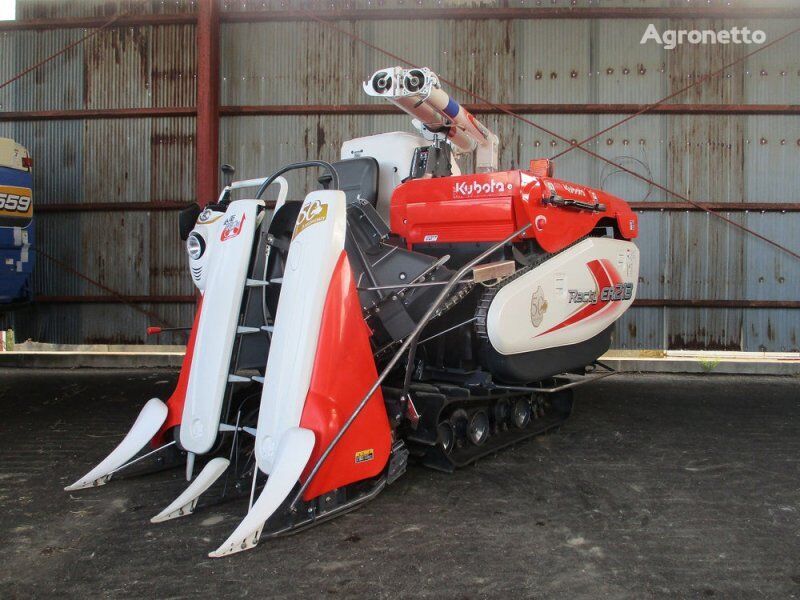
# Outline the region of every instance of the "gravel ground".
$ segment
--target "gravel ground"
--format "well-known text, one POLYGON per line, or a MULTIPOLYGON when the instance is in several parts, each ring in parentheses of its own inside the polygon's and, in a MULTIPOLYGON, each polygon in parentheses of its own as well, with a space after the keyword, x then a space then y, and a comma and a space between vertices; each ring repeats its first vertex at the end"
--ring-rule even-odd
POLYGON ((148 521, 185 486, 180 469, 116 481, 97 489, 66 493, 62 488, 97 463, 124 434, 146 398, 168 395, 177 374, 171 371, 59 370, 0 370, 0 540, 0 597, 248 597, 492 598, 799 597, 800 588, 800 381, 790 378, 714 376, 621 375, 578 389, 575 414, 559 431, 519 445, 448 476, 416 466, 364 508, 298 535, 264 542, 256 550, 220 560, 206 558, 246 513, 246 504, 205 499, 194 515, 155 526, 148 521))

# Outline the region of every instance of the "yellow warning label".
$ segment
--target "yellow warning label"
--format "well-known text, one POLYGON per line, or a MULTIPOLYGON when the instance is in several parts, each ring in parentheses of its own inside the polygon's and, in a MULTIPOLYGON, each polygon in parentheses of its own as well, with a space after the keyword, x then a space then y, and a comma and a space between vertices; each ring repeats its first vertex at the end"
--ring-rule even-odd
POLYGON ((327 218, 328 205, 323 203, 318 200, 314 200, 303 207, 298 216, 292 240, 304 230, 312 225, 322 222, 327 218))
POLYGON ((0 185, 0 216, 23 218, 31 218, 33 210, 31 199, 31 188, 11 186, 4 186, 0 185))
POLYGON ((359 463, 369 461, 374 458, 374 449, 368 449, 364 450, 358 451, 355 454, 355 463, 359 463))

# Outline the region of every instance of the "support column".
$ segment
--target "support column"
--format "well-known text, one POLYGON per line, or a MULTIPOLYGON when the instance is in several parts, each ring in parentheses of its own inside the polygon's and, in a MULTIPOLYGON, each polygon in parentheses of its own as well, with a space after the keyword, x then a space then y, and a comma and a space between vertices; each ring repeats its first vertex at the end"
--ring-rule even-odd
POLYGON ((198 16, 196 28, 197 64, 196 95, 197 110, 196 125, 196 198, 201 207, 215 200, 219 192, 219 71, 219 0, 198 0, 198 16))

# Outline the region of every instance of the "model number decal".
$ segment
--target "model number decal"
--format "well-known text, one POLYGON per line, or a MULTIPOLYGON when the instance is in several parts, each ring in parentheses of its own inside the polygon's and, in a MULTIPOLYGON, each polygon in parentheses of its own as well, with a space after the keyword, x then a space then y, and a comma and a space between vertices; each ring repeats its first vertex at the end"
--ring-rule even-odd
POLYGON ((568 290, 569 296, 569 303, 583 303, 596 304, 599 302, 619 301, 630 300, 633 295, 633 283, 621 283, 615 285, 602 288, 599 292, 596 290, 587 291, 573 290, 568 290))
POLYGON ((302 207, 297 219, 292 239, 298 236, 305 229, 315 224, 322 222, 327 218, 328 208, 328 204, 324 204, 318 200, 316 198, 302 207))
POLYGON ((0 211, 15 213, 20 213, 27 214, 31 207, 31 201, 30 190, 27 188, 20 188, 8 187, 4 189, 0 187, 0 211))

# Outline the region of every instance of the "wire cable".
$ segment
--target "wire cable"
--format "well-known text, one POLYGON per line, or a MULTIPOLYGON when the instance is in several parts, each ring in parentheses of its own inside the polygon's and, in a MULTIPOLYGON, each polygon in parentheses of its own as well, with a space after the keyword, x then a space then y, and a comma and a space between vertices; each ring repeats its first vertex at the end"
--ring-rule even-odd
POLYGON ((41 249, 37 248, 33 252, 44 257, 60 267, 70 272, 80 278, 110 294, 112 297, 116 297, 119 301, 140 313, 152 318, 168 327, 175 327, 175 325, 153 312, 140 307, 127 300, 124 295, 109 287, 93 279, 41 249))
POLYGON ((119 19, 124 16, 129 16, 126 14, 118 14, 100 26, 89 32, 79 39, 65 46, 56 52, 50 55, 44 59, 28 67, 1 84, 0 89, 1 89, 14 82, 68 51, 72 48, 81 44, 99 33, 110 26, 119 19))
POLYGON ((738 64, 758 53, 766 49, 795 34, 800 31, 799 27, 779 37, 767 44, 760 46, 755 50, 727 64, 713 72, 697 79, 692 83, 661 99, 645 106, 643 108, 585 139, 552 156, 551 160, 561 157, 577 147, 589 142, 640 115, 660 106, 671 99, 682 94, 690 89, 719 75, 729 68, 738 64))
MULTIPOLYGON (((93 279, 38 247, 35 252, 67 271, 110 294, 135 311, 145 315, 168 327, 175 327, 172 323, 153 312, 142 308, 128 301, 125 296, 113 289, 93 279)), ((103 24, 89 32, 77 40, 69 44, 38 62, 21 71, 0 85, 1 89, 18 80, 73 48, 88 40, 112 25, 119 19, 128 14, 118 14, 113 17, 103 24)))
MULTIPOLYGON (((506 114, 585 152, 591 156, 649 184, 666 193, 691 205, 757 238, 795 258, 800 260, 800 254, 780 244, 685 196, 651 180, 593 151, 578 144, 574 144, 566 138, 503 106, 493 102, 476 93, 453 82, 443 77, 439 76, 440 81, 459 91, 470 96, 502 113, 506 114)), ((367 41, 359 36, 344 29, 304 8, 298 10, 314 21, 354 40, 382 54, 411 67, 418 67, 408 60, 367 41)), ((800 27, 775 40, 773 44, 785 39, 800 30, 800 27)), ((651 105, 647 110, 653 109, 651 105)))

